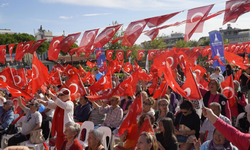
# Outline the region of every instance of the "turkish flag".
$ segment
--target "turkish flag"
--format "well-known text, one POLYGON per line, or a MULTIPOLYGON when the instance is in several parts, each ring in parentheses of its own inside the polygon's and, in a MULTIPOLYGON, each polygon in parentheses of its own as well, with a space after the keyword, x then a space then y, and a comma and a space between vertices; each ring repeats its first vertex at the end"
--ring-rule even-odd
POLYGON ((230 104, 233 104, 230 102, 234 101, 234 95, 235 95, 234 91, 234 87, 233 78, 231 74, 229 77, 224 80, 221 84, 222 91, 221 93, 227 97, 229 101, 230 104))
POLYGON ((225 58, 228 62, 233 64, 243 69, 248 68, 244 66, 243 62, 243 58, 239 56, 229 52, 224 51, 226 52, 224 52, 225 58))
POLYGON ((107 69, 107 64, 105 60, 103 63, 103 64, 99 69, 100 72, 105 72, 107 69))
POLYGON ((232 0, 230 1, 226 1, 226 6, 224 7, 226 7, 225 11, 226 9, 224 16, 223 25, 227 23, 228 22, 235 23, 237 21, 238 17, 245 13, 249 12, 249 10, 248 10, 243 6, 248 6, 250 3, 249 1, 243 0, 232 0))
POLYGON ((147 25, 149 28, 156 27, 160 25, 171 18, 180 13, 181 12, 177 12, 173 13, 160 16, 153 17, 151 18, 147 18, 148 22, 147 25))
POLYGON ((112 57, 114 50, 107 50, 106 53, 106 60, 111 60, 112 58, 112 57))
POLYGON ((22 49, 23 45, 24 42, 20 42, 22 43, 18 43, 16 49, 15 60, 17 61, 21 61, 21 60, 17 58, 21 57, 22 53, 22 49))
POLYGON ((128 62, 124 64, 123 67, 124 71, 130 73, 133 71, 133 65, 128 62))
POLYGON ((112 38, 122 25, 123 24, 117 24, 119 25, 110 26, 105 28, 96 38, 94 42, 94 46, 98 48, 101 48, 112 38))
POLYGON ((96 59, 98 59, 102 53, 104 51, 102 50, 96 50, 96 59))
POLYGON ((159 33, 160 28, 159 30, 159 28, 155 28, 150 30, 145 32, 144 34, 148 36, 152 41, 156 38, 159 33))
POLYGON ((32 94, 35 94, 37 90, 41 88, 42 84, 44 84, 48 79, 49 74, 48 73, 48 69, 36 56, 34 52, 33 56, 32 69, 32 82, 31 80, 32 88, 32 94))
POLYGON ((54 72, 58 70, 58 71, 62 72, 66 69, 60 64, 56 64, 53 68, 51 72, 54 72))
POLYGON ((155 54, 157 50, 149 50, 148 53, 148 60, 152 60, 153 59, 155 54))
POLYGON ((77 32, 79 33, 70 34, 66 37, 57 45, 56 49, 58 49, 64 52, 65 53, 69 52, 68 51, 78 38, 80 36, 81 32, 77 32))
POLYGON ((81 65, 79 65, 79 74, 82 78, 83 77, 87 74, 85 70, 83 69, 81 65))
POLYGON ((88 80, 89 84, 91 84, 95 83, 95 76, 92 74, 91 74, 90 70, 82 80, 83 83, 86 83, 88 80))
POLYGON ((221 61, 218 55, 217 55, 215 56, 214 56, 213 60, 217 60, 220 64, 221 65, 226 65, 222 62, 221 61))
POLYGON ((28 41, 27 43, 26 41, 24 45, 19 45, 20 43, 16 46, 18 46, 16 50, 16 54, 15 59, 17 61, 21 61, 24 56, 29 50, 34 42, 35 41, 28 41))
POLYGON ((118 135, 122 135, 124 132, 124 131, 128 130, 128 134, 126 138, 128 140, 130 140, 137 141, 139 134, 137 122, 137 116, 139 116, 141 114, 142 110, 142 98, 141 94, 136 97, 136 98, 130 106, 130 108, 126 116, 122 122, 120 126, 118 131, 118 135))
POLYGON ((47 40, 48 39, 42 39, 37 41, 35 41, 37 42, 33 45, 31 47, 27 52, 31 54, 33 54, 43 42, 47 40))
POLYGON ((59 50, 58 46, 62 40, 63 38, 63 36, 59 36, 57 37, 53 37, 53 38, 50 44, 48 52, 48 59, 51 60, 57 60, 58 58, 59 52, 60 54, 60 48, 59 50))
POLYGON ((135 21, 130 23, 125 32, 124 35, 122 43, 123 46, 127 46, 132 47, 133 45, 140 35, 145 27, 148 21, 146 20, 138 20, 140 21, 135 21))
POLYGON ((1 86, 6 88, 12 95, 13 97, 17 97, 22 96, 28 99, 32 99, 34 97, 32 96, 26 92, 24 91, 20 88, 16 86, 11 84, 6 84, 8 83, 1 81, 3 80, 0 80, 0 84, 1 86))
POLYGON ((246 53, 244 59, 243 63, 245 64, 249 64, 249 59, 246 53))
POLYGON ((86 64, 89 66, 90 70, 91 69, 95 67, 96 67, 97 63, 93 63, 89 61, 88 60, 86 64))
POLYGON ((144 132, 148 132, 153 136, 155 136, 154 132, 153 127, 149 119, 150 118, 146 118, 141 128, 140 134, 138 135, 140 135, 144 132))
POLYGON ((241 69, 237 71, 235 76, 235 80, 240 81, 240 77, 242 74, 242 69, 241 69))
POLYGON ((0 63, 5 64, 6 54, 6 45, 1 45, 0 48, 0 63))
MULTIPOLYGON (((14 114, 18 114, 23 110, 19 107, 18 102, 18 98, 13 96, 12 95, 11 99, 13 103, 14 107, 14 114)), ((24 98, 20 98, 22 99, 22 102, 25 106, 26 104, 23 99, 24 98)), ((25 114, 24 112, 23 114, 25 114)))
POLYGON ((195 33, 201 33, 203 31, 203 27, 204 23, 203 19, 206 18, 210 11, 214 5, 214 4, 206 6, 200 7, 198 7, 193 9, 189 9, 187 15, 187 19, 188 21, 186 23, 185 36, 184 40, 187 41, 190 39, 194 32, 195 33))
POLYGON ((179 57, 177 59, 184 73, 185 73, 188 66, 189 66, 186 62, 186 56, 184 52, 181 51, 177 54, 175 54, 179 57))
POLYGON ((208 83, 203 77, 196 75, 197 83, 199 87, 203 88, 208 89, 208 83))
POLYGON ((111 41, 112 45, 113 44, 117 42, 122 39, 123 39, 123 35, 122 37, 117 38, 111 41))
POLYGON ((144 51, 146 50, 138 50, 137 53, 137 60, 141 60, 143 58, 144 54, 144 51))
POLYGON ((114 93, 115 89, 111 89, 107 90, 102 93, 98 95, 85 96, 92 101, 96 101, 102 99, 109 99, 112 95, 113 97, 113 91, 114 93))
POLYGON ((49 78, 49 83, 52 85, 62 85, 62 83, 60 73, 59 71, 55 71, 55 72, 50 73, 49 78))
POLYGON ((116 50, 116 58, 119 60, 123 60, 124 58, 124 51, 122 50, 116 50))
POLYGON ((14 43, 15 44, 10 44, 8 45, 10 58, 11 59, 11 63, 13 63, 12 56, 12 54, 14 47, 16 44, 14 43))
POLYGON ((168 85, 166 81, 163 81, 155 92, 153 96, 154 99, 157 99, 158 97, 162 98, 166 93, 168 88, 168 85))
POLYGON ((151 81, 152 79, 152 77, 147 74, 143 69, 139 68, 139 80, 142 81, 151 81))
POLYGON ((102 76, 96 83, 88 87, 92 93, 98 92, 102 90, 104 91, 104 90, 108 89, 112 89, 112 82, 111 77, 113 76, 109 74, 105 74, 107 75, 102 76))
POLYGON ((72 55, 79 50, 79 47, 75 48, 73 48, 69 51, 67 52, 71 55, 72 55))
POLYGON ((89 30, 85 31, 83 35, 81 40, 79 48, 80 47, 84 47, 85 50, 83 51, 88 52, 90 51, 92 46, 94 43, 95 38, 99 30, 100 29, 92 29, 94 30, 89 30))
POLYGON ((8 85, 15 85, 14 78, 13 79, 12 69, 11 71, 10 67, 8 67, 4 69, 0 72, 0 81, 6 82, 8 85))
POLYGON ((65 84, 61 86, 59 90, 63 88, 68 88, 71 92, 71 101, 73 101, 78 98, 82 96, 87 94, 87 93, 80 77, 78 74, 73 75, 69 80, 67 80, 65 84))
POLYGON ((21 88, 25 86, 26 84, 27 86, 26 75, 25 77, 25 72, 24 68, 23 68, 16 70, 12 71, 13 77, 15 81, 16 86, 20 87, 21 88))
POLYGON ((191 69, 187 69, 186 74, 185 73, 186 78, 185 82, 182 86, 181 88, 186 92, 186 95, 181 95, 183 96, 190 100, 198 100, 202 98, 199 88, 198 89, 197 83, 194 77, 191 69))
POLYGON ((158 84, 158 78, 153 78, 153 83, 149 86, 148 90, 150 95, 152 95, 157 89, 157 84, 158 86, 157 82, 158 84))
POLYGON ((206 73, 206 69, 199 65, 197 65, 191 68, 197 75, 198 75, 202 77, 204 77, 202 76, 206 73))
POLYGON ((127 50, 127 57, 126 57, 128 60, 129 55, 134 51, 132 50, 127 50))
POLYGON ((63 74, 66 76, 71 76, 76 74, 79 73, 79 70, 71 65, 67 65, 67 67, 65 69, 63 74))

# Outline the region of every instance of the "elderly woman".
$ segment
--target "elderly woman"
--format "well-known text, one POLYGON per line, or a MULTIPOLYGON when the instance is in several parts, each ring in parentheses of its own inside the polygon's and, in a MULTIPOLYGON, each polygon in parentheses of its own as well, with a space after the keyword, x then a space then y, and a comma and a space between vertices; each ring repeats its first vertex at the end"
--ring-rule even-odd
POLYGON ((214 74, 213 72, 210 76, 210 78, 215 78, 219 80, 221 82, 225 81, 224 80, 224 77, 221 73, 220 75, 221 69, 218 65, 216 68, 215 66, 215 69, 214 74))
POLYGON ((146 132, 145 132, 141 134, 138 140, 137 145, 137 149, 140 150, 158 150, 158 146, 155 136, 150 133, 146 132))
POLYGON ((105 150, 103 144, 102 145, 103 140, 102 142, 103 136, 103 132, 97 129, 93 129, 95 130, 90 130, 88 137, 88 147, 85 148, 85 150, 105 150))
POLYGON ((30 108, 26 107, 21 101, 22 101, 20 97, 18 97, 18 104, 19 106, 24 112, 26 114, 23 122, 22 123, 22 131, 9 139, 8 142, 8 146, 16 145, 21 142, 29 140, 31 132, 37 130, 41 128, 42 120, 42 116, 38 111, 40 107, 40 104, 35 100, 33 101, 29 104, 30 108))
POLYGON ((199 140, 194 139, 194 145, 196 150, 221 150, 225 149, 232 150, 238 150, 238 148, 231 144, 231 142, 226 139, 217 129, 215 129, 213 135, 213 139, 211 140, 209 140, 205 142, 201 145, 199 140))
POLYGON ((63 88, 59 91, 58 96, 58 97, 55 95, 49 90, 46 91, 47 94, 52 98, 53 102, 48 101, 38 100, 41 103, 47 107, 51 109, 55 109, 54 118, 53 116, 52 124, 51 135, 54 136, 55 136, 55 132, 57 133, 56 142, 56 148, 59 150, 61 150, 63 142, 65 139, 64 133, 65 129, 65 124, 68 122, 74 122, 73 115, 73 111, 74 105, 72 101, 70 99, 70 90, 66 88, 63 88))
POLYGON ((63 143, 62 149, 60 150, 83 150, 82 146, 77 139, 78 135, 80 131, 80 125, 76 123, 72 122, 69 122, 65 124, 65 129, 64 133, 65 137, 66 140, 63 143))
POLYGON ((169 100, 165 99, 160 99, 158 102, 158 109, 155 114, 155 120, 157 121, 155 121, 157 125, 160 121, 160 120, 167 117, 172 119, 173 123, 174 121, 174 115, 173 113, 169 111, 169 100))

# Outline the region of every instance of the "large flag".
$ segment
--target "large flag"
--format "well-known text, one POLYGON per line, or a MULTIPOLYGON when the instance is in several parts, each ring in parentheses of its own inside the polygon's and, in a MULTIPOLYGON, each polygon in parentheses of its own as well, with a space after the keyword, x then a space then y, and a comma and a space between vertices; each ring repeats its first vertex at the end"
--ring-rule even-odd
POLYGON ((233 78, 231 74, 228 78, 227 78, 221 83, 222 91, 221 93, 227 97, 229 101, 229 104, 232 106, 235 104, 233 103, 235 99, 234 95, 235 95, 234 91, 234 87, 233 78))
POLYGON ((15 82, 13 77, 12 70, 11 71, 10 67, 8 67, 4 69, 0 72, 0 80, 7 83, 9 85, 15 85, 15 82))
POLYGON ((6 54, 6 45, 1 45, 0 48, 0 63, 5 64, 6 54))
POLYGON ((135 21, 130 23, 125 32, 124 35, 122 43, 123 46, 127 46, 132 47, 133 45, 140 35, 145 27, 148 21, 146 20, 138 20, 140 21, 135 21))
POLYGON ((206 18, 210 11, 214 5, 214 4, 206 6, 205 6, 192 9, 188 10, 187 16, 187 20, 185 32, 185 36, 184 40, 187 41, 190 39, 194 32, 195 33, 201 33, 203 31, 203 27, 204 23, 203 19, 206 18))
POLYGON ((112 75, 108 74, 107 74, 103 76, 97 81, 97 82, 92 85, 88 87, 91 91, 91 92, 96 93, 94 92, 98 92, 102 90, 103 90, 103 91, 107 89, 112 89, 112 79, 111 81, 112 75))
POLYGON ((20 68, 22 69, 14 70, 12 71, 13 77, 15 81, 16 86, 20 87, 20 88, 24 87, 27 83, 26 79, 25 72, 24 68, 20 68))
POLYGON ((67 53, 70 48, 75 42, 78 38, 80 36, 81 32, 77 32, 79 33, 70 34, 61 41, 57 46, 57 48, 66 53, 67 53))
MULTIPOLYGON (((211 47, 212 57, 213 58, 216 56, 218 56, 221 62, 225 64, 224 48, 222 35, 221 34, 219 31, 213 31, 209 32, 210 43, 211 47)), ((219 66, 221 69, 223 73, 225 70, 225 66, 220 64, 218 61, 216 61, 213 63, 213 67, 219 66)))
POLYGON ((17 45, 16 52, 15 60, 17 61, 21 61, 24 56, 29 50, 34 42, 35 41, 27 41, 29 42, 25 42, 24 46, 23 43, 24 42, 22 42, 17 45))
POLYGON ((89 53, 91 50, 91 48, 94 43, 95 38, 99 30, 100 29, 92 29, 94 30, 89 30, 85 31, 82 37, 79 47, 81 47, 84 49, 79 49, 79 52, 77 53, 86 52, 84 53, 89 53))
POLYGON ((36 42, 33 46, 32 44, 32 46, 28 51, 28 53, 33 54, 43 42, 47 40, 48 39, 42 39, 37 41, 36 42))
POLYGON ((11 59, 11 63, 13 63, 12 56, 12 54, 14 47, 16 44, 14 43, 15 44, 10 44, 8 45, 10 58, 11 59))
POLYGON ((57 36, 59 37, 54 37, 51 42, 49 47, 48 54, 48 59, 51 60, 57 60, 60 52, 60 49, 57 48, 58 44, 60 44, 61 40, 62 42, 63 36, 57 36))

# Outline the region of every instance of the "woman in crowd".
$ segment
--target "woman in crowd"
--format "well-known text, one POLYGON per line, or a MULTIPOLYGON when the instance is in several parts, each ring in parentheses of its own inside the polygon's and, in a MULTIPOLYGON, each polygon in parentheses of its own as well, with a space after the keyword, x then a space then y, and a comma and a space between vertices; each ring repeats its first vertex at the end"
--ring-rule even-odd
MULTIPOLYGON (((221 91, 220 81, 217 79, 210 79, 210 81, 208 85, 208 90, 203 88, 199 88, 201 93, 203 97, 203 100, 205 107, 208 107, 210 103, 215 102, 219 103, 220 104, 222 109, 221 114, 225 116, 230 119, 231 119, 231 113, 228 100, 224 95, 220 93, 221 91)), ((204 120, 204 117, 201 119, 204 120)))
POLYGON ((246 95, 241 92, 240 83, 238 81, 234 80, 233 83, 234 81, 234 86, 235 100, 233 104, 230 100, 230 107, 232 119, 232 125, 235 126, 237 116, 241 113, 246 111, 245 110, 244 108, 247 104, 247 103, 245 96, 246 95))
POLYGON ((235 146, 231 144, 231 142, 226 139, 217 129, 215 129, 213 135, 213 139, 211 140, 209 140, 205 142, 201 145, 200 140, 197 140, 195 137, 194 142, 195 150, 225 150, 223 149, 230 150, 237 150, 239 149, 235 147, 235 146))
POLYGON ((179 148, 178 142, 174 132, 175 130, 174 125, 172 119, 168 118, 163 118, 159 123, 159 130, 160 132, 156 134, 156 138, 158 142, 158 146, 160 150, 178 150, 179 148))
POLYGON ((62 149, 60 150, 83 150, 82 146, 77 139, 78 135, 80 131, 80 125, 76 123, 72 122, 69 122, 65 124, 65 129, 64 133, 65 137, 66 140, 63 143, 62 149))
POLYGON ((8 146, 16 145, 24 141, 25 141, 29 140, 31 132, 37 130, 41 128, 42 120, 42 116, 38 111, 40 107, 40 104, 35 100, 33 101, 29 104, 30 108, 26 107, 22 102, 21 97, 18 97, 18 104, 19 106, 24 112, 26 114, 24 119, 22 123, 22 128, 21 132, 16 134, 15 136, 11 137, 8 141, 8 146))
POLYGON ((176 118, 174 124, 175 125, 177 129, 175 132, 175 134, 180 145, 180 150, 189 150, 193 147, 192 142, 193 144, 193 138, 197 138, 199 137, 200 123, 200 119, 198 115, 196 113, 193 105, 190 101, 186 100, 184 100, 180 106, 180 111, 176 116, 176 118))
POLYGON ((97 129, 93 129, 95 130, 90 130, 88 137, 88 147, 85 148, 85 150, 105 150, 103 144, 103 132, 97 129))
POLYGON ((175 108, 176 108, 178 104, 178 100, 175 93, 173 91, 169 85, 166 93, 168 94, 170 101, 169 107, 171 112, 175 113, 175 108))
POLYGON ((174 114, 170 111, 169 110, 169 100, 165 99, 162 99, 158 100, 158 111, 156 111, 155 116, 155 121, 156 119, 155 123, 158 124, 159 124, 160 120, 167 117, 172 119, 173 123, 174 121, 174 114))
POLYGON ((147 97, 144 101, 143 99, 143 109, 142 114, 149 114, 154 116, 155 113, 153 108, 152 108, 154 104, 155 100, 151 97, 148 98, 147 97))
POLYGON ((158 147, 157 142, 155 136, 150 133, 146 132, 145 132, 141 134, 138 140, 137 145, 136 145, 138 150, 158 150, 158 147))
POLYGON ((76 107, 74 111, 74 118, 75 122, 83 122, 89 120, 90 115, 92 110, 92 106, 89 102, 87 97, 86 96, 86 95, 82 96, 81 95, 79 102, 79 103, 76 107))
POLYGON ((210 78, 214 78, 219 80, 219 82, 223 82, 224 80, 224 78, 222 74, 220 74, 221 70, 222 69, 218 66, 216 67, 215 68, 214 74, 213 72, 210 76, 210 78))
POLYGON ((52 98, 53 102, 48 101, 38 100, 38 101, 47 107, 51 109, 55 109, 54 118, 53 116, 52 124, 51 135, 54 136, 55 136, 55 132, 57 133, 56 140, 56 148, 59 150, 62 148, 63 141, 65 140, 64 132, 65 130, 65 124, 68 122, 74 122, 73 115, 73 111, 74 105, 72 101, 70 99, 70 90, 66 88, 63 88, 59 91, 58 96, 58 97, 55 95, 49 90, 46 91, 47 94, 52 98))
POLYGON ((133 102, 131 97, 129 96, 124 96, 124 99, 122 100, 121 101, 120 107, 123 109, 123 115, 125 116, 127 114, 131 104, 133 103, 131 102, 133 102))
POLYGON ((104 122, 106 114, 102 114, 99 112, 99 108, 102 106, 102 100, 97 100, 99 101, 92 101, 93 108, 90 116, 90 120, 94 123, 95 129, 99 127, 104 122))
POLYGON ((243 150, 249 150, 250 148, 250 134, 248 133, 243 133, 238 130, 232 126, 228 124, 216 116, 211 109, 204 107, 203 110, 203 114, 206 118, 210 119, 209 120, 215 127, 228 141, 232 142, 238 149, 243 150))
POLYGON ((224 78, 226 79, 228 76, 233 75, 233 71, 231 67, 231 65, 227 64, 226 67, 226 69, 223 73, 224 78))

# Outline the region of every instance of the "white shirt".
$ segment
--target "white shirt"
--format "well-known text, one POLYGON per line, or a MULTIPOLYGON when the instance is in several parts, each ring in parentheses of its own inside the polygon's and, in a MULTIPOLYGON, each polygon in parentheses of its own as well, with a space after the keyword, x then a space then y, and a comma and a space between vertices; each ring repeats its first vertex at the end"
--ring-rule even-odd
POLYGON ((223 82, 224 80, 224 76, 221 74, 217 75, 219 74, 213 73, 210 75, 210 78, 215 78, 219 80, 221 81, 219 82, 223 82))
POLYGON ((4 98, 3 96, 1 100, 0 98, 0 106, 3 106, 3 103, 6 102, 5 96, 4 98))

